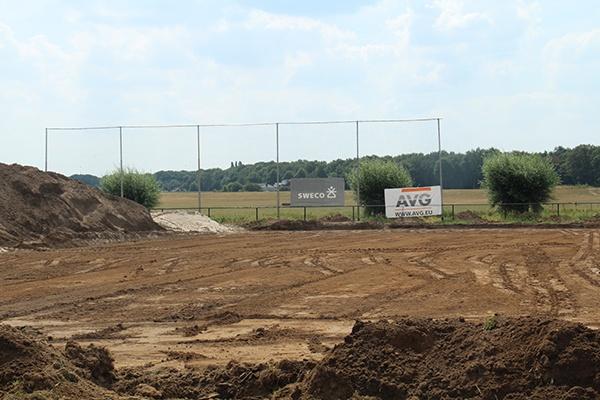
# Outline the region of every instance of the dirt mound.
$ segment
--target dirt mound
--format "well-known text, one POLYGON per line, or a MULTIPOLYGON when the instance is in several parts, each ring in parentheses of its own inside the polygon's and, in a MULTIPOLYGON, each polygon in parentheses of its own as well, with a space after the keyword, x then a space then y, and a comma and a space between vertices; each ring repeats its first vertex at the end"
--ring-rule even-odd
POLYGON ((468 211, 463 211, 458 213, 455 215, 455 219, 462 220, 470 222, 479 223, 486 222, 486 221, 473 211, 467 210, 468 211))
POLYGON ((337 213, 339 214, 335 214, 329 215, 319 218, 320 221, 325 222, 347 222, 352 221, 352 219, 344 215, 337 213))
POLYGON ((297 393, 297 398, 314 399, 348 399, 355 395, 386 399, 462 399, 466 398, 489 399, 598 399, 600 391, 600 334, 583 326, 563 321, 532 318, 497 320, 487 326, 456 321, 402 320, 395 322, 357 323, 343 344, 336 346, 331 352, 310 374, 297 393))
POLYGON ((99 385, 105 387, 109 387, 115 382, 115 376, 114 361, 108 350, 102 347, 96 347, 93 344, 86 348, 81 347, 79 344, 73 341, 68 341, 65 347, 65 356, 76 366, 86 373, 84 377, 99 385))
POLYGON ((109 376, 114 375, 112 368, 112 360, 105 349, 97 348, 83 349, 76 345, 67 346, 67 353, 74 355, 75 363, 62 352, 49 345, 40 334, 28 328, 15 328, 5 325, 0 325, 0 398, 25 398, 26 394, 34 393, 41 394, 37 398, 58 398, 73 399, 77 398, 94 399, 115 399, 120 397, 96 385, 94 381, 101 382, 109 376), (53 397, 44 397, 44 393, 52 393, 53 397))
POLYGON ((231 362, 226 367, 210 367, 202 371, 190 369, 181 370, 169 369, 149 370, 145 368, 129 368, 121 371, 119 381, 114 389, 121 394, 140 395, 140 392, 153 393, 152 397, 164 399, 210 399, 264 399, 279 391, 286 392, 285 387, 300 380, 316 365, 311 361, 284 361, 276 363, 247 364, 231 362))
MULTIPOLYGON (((231 362, 227 366, 198 369, 190 367, 181 369, 146 366, 115 371, 111 355, 106 349, 93 346, 85 348, 69 341, 63 351, 54 348, 35 330, 0 325, 0 397, 24 398, 28 394, 38 394, 53 398, 119 399, 131 396, 166 399, 224 398, 233 399, 260 399, 265 398, 301 400, 332 399, 476 399, 503 400, 540 399, 600 399, 600 333, 570 322, 542 318, 524 317, 520 318, 495 318, 479 324, 456 320, 404 319, 396 321, 357 322, 345 340, 328 352, 322 361, 285 361, 254 364, 231 362)), ((166 357, 171 360, 191 361, 203 358, 203 354, 190 352, 169 352, 166 357)))
POLYGON ((154 222, 146 209, 134 202, 105 194, 94 188, 56 173, 47 173, 32 167, 21 166, 16 164, 10 165, 0 163, 0 203, 4 205, 0 210, 0 245, 9 245, 34 246, 62 242, 74 238, 109 238, 113 235, 134 232, 158 231, 162 229, 154 222))

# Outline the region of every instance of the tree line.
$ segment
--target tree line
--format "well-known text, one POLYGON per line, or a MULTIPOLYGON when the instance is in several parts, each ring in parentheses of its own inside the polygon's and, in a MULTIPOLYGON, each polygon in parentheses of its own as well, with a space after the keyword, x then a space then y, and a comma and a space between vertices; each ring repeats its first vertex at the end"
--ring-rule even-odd
MULTIPOLYGON (((265 185, 274 185, 277 181, 277 169, 274 161, 245 164, 235 160, 228 169, 214 168, 201 171, 201 187, 203 191, 255 191, 264 189, 265 185)), ((600 146, 588 145, 581 145, 574 148, 558 147, 551 151, 540 153, 514 152, 518 154, 537 154, 549 160, 557 173, 562 184, 600 186, 600 146)), ((442 167, 445 188, 458 189, 468 189, 479 188, 483 179, 482 166, 485 158, 501 152, 495 148, 485 149, 478 148, 464 153, 442 152, 442 167)), ((356 168, 356 159, 339 159, 328 162, 301 160, 279 163, 280 181, 294 178, 317 177, 345 177, 347 182, 350 175, 356 168)), ((405 154, 394 156, 365 156, 361 160, 372 160, 376 159, 398 163, 408 170, 415 186, 427 186, 439 184, 439 159, 437 151, 428 154, 418 153, 405 154)), ((160 171, 153 174, 164 191, 197 191, 197 171, 160 171)), ((73 178, 81 180, 93 186, 98 186, 100 178, 90 175, 74 175, 73 178)))

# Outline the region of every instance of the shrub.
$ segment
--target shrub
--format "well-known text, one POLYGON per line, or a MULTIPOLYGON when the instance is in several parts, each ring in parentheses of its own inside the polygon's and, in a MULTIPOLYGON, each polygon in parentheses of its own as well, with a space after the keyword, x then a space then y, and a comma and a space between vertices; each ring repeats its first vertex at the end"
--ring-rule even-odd
POLYGON ((385 206, 384 189, 391 188, 408 187, 412 185, 412 180, 408 171, 402 166, 391 161, 375 160, 369 160, 361 163, 359 175, 355 170, 349 176, 350 184, 356 195, 360 192, 360 204, 364 206, 381 206, 379 207, 366 207, 364 212, 368 215, 377 215, 385 213, 385 206))
POLYGON ((262 188, 259 184, 255 183, 249 183, 243 186, 243 191, 248 192, 258 192, 262 191, 262 188))
POLYGON ((484 178, 483 185, 487 190, 490 203, 504 211, 522 212, 532 211, 538 214, 542 209, 542 203, 549 200, 553 189, 559 182, 558 176, 549 160, 537 155, 503 153, 492 156, 485 160, 482 169, 484 178))
POLYGON ((227 184, 223 187, 223 191, 226 192, 240 192, 243 188, 241 184, 237 182, 232 182, 227 184))
MULTIPOLYGON (((149 173, 143 173, 133 169, 125 169, 123 172, 123 194, 125 198, 132 200, 148 208, 152 208, 158 204, 161 188, 159 184, 153 175, 149 173)), ((120 170, 116 170, 101 178, 100 185, 101 190, 105 192, 119 197, 121 193, 121 174, 120 170)))

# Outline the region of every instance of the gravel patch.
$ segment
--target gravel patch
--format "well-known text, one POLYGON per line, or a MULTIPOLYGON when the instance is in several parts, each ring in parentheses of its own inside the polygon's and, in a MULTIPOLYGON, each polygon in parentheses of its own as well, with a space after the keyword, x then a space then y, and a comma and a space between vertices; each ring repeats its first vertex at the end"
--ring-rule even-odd
POLYGON ((165 229, 178 232, 190 232, 213 233, 231 233, 239 231, 240 229, 223 225, 196 211, 192 211, 174 210, 176 211, 152 212, 151 215, 155 222, 165 229))

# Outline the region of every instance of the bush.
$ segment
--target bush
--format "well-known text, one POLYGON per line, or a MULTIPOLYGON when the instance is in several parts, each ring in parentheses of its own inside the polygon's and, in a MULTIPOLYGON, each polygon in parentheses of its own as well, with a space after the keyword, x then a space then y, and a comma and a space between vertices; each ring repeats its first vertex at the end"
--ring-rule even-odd
POLYGON ((243 188, 241 184, 237 182, 232 182, 227 184, 223 187, 223 191, 226 192, 240 192, 243 188))
POLYGON ((385 214, 385 206, 384 189, 389 188, 410 187, 412 184, 412 180, 408 171, 402 166, 391 161, 373 160, 361 162, 359 175, 354 170, 349 176, 350 184, 356 195, 360 189, 360 204, 364 206, 377 206, 381 205, 381 207, 369 207, 365 208, 366 215, 376 215, 385 214))
MULTIPOLYGON (((125 198, 132 200, 148 208, 152 208, 158 204, 161 188, 159 184, 153 175, 149 173, 143 173, 133 169, 127 169, 123 171, 123 194, 125 198)), ((121 193, 121 175, 120 170, 116 170, 101 178, 100 185, 101 190, 105 192, 119 197, 121 193)))
POLYGON ((249 183, 243 186, 243 191, 248 192, 260 192, 262 191, 262 187, 258 184, 254 183, 249 183))
POLYGON ((530 211, 538 213, 542 210, 542 203, 551 199, 552 190, 559 182, 558 176, 549 160, 537 155, 503 153, 492 156, 485 160, 482 168, 484 180, 482 185, 487 189, 490 203, 504 211, 520 212, 521 213, 530 211))

